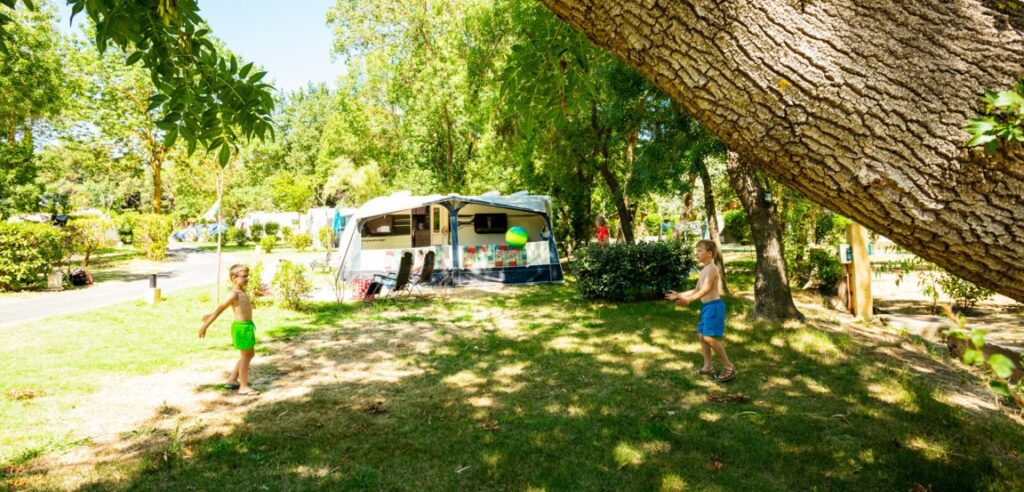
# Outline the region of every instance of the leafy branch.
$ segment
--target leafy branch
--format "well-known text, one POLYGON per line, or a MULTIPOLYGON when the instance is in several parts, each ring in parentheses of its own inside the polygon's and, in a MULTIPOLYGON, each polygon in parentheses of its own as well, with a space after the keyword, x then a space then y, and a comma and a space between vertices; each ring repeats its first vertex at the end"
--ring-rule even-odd
POLYGON ((962 314, 958 317, 952 318, 958 323, 958 328, 946 331, 948 336, 967 341, 968 346, 963 355, 962 361, 969 365, 981 367, 989 372, 991 377, 989 384, 993 391, 1002 396, 1012 398, 1020 408, 1024 408, 1024 398, 1021 391, 1020 382, 1014 384, 1009 382, 1014 370, 1014 362, 1003 354, 992 354, 986 358, 982 348, 985 344, 985 336, 988 331, 981 329, 968 330, 966 326, 966 319, 962 314))
POLYGON ((986 92, 982 99, 985 104, 985 110, 984 115, 970 119, 964 129, 971 137, 965 145, 969 147, 984 146, 987 153, 991 154, 995 152, 999 145, 1000 141, 1014 142, 1024 142, 1024 78, 1020 78, 1011 90, 996 92, 990 90, 986 92))

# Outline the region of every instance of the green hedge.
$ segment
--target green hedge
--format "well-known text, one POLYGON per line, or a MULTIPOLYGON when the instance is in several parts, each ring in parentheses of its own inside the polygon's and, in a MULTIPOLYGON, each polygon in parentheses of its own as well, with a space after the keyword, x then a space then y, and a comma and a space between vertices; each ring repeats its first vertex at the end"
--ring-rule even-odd
POLYGON ((662 298, 668 290, 683 290, 690 269, 695 265, 691 248, 678 241, 656 241, 632 245, 620 244, 600 245, 594 242, 579 251, 572 269, 577 279, 576 285, 581 296, 587 299, 602 299, 619 302, 662 298))
POLYGON ((45 287, 48 275, 52 268, 60 263, 63 257, 63 234, 59 228, 45 224, 19 223, 0 223, 0 290, 20 290, 38 287, 45 287))
POLYGON ((748 216, 745 210, 739 209, 725 212, 723 217, 724 221, 723 232, 726 235, 732 240, 744 245, 751 244, 751 233, 748 216))

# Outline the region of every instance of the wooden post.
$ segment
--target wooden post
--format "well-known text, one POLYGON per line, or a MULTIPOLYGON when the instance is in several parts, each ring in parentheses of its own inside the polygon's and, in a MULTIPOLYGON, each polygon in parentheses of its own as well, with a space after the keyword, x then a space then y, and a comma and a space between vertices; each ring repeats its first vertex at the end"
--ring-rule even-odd
POLYGON ((866 228, 856 223, 851 223, 847 226, 846 235, 851 248, 852 258, 850 281, 850 289, 853 299, 853 313, 856 317, 865 321, 871 321, 873 312, 873 300, 871 290, 871 267, 868 255, 868 237, 866 228))

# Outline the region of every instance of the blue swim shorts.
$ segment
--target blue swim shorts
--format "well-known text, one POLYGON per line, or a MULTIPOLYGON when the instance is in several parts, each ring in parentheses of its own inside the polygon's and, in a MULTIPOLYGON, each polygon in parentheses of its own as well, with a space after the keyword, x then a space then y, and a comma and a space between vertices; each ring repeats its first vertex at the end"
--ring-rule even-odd
POLYGON ((700 318, 697 329, 698 333, 705 336, 718 337, 724 336, 725 322, 725 314, 726 306, 723 300, 718 299, 702 304, 700 318))

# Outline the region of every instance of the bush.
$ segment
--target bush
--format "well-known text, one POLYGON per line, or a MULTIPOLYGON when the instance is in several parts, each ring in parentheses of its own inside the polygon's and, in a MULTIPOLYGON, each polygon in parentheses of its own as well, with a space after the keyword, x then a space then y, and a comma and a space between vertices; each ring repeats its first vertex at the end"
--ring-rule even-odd
POLYGON ((301 301, 309 296, 312 291, 312 284, 305 274, 305 267, 288 261, 282 261, 276 274, 273 280, 273 284, 278 300, 286 307, 290 309, 297 309, 301 307, 301 301))
POLYGON ((293 231, 292 227, 285 226, 281 228, 281 237, 285 243, 290 243, 293 236, 293 231))
POLYGON ((815 230, 815 239, 820 244, 827 244, 834 247, 838 247, 842 243, 846 242, 846 227, 851 221, 843 216, 836 214, 828 214, 821 218, 816 225, 815 230))
POLYGON ((277 242, 277 237, 273 235, 268 235, 263 237, 260 241, 260 245, 264 253, 271 253, 276 246, 277 242))
POLYGON ((138 212, 126 212, 120 215, 119 215, 114 218, 114 223, 121 242, 125 244, 132 244, 134 239, 134 232, 139 216, 138 212))
POLYGON ((733 241, 746 245, 751 243, 751 234, 748 217, 745 210, 740 209, 728 211, 724 213, 724 220, 723 233, 729 237, 733 241))
POLYGON ((334 244, 334 233, 332 227, 328 226, 325 226, 319 229, 318 236, 322 247, 326 249, 331 249, 334 244))
POLYGON ((955 309, 960 312, 966 311, 972 308, 980 301, 987 299, 994 294, 991 290, 978 286, 966 280, 964 280, 948 272, 943 272, 938 279, 940 289, 953 299, 955 309))
POLYGON ((135 238, 136 244, 149 260, 162 260, 166 255, 166 251, 169 238, 172 231, 172 221, 170 217, 164 215, 154 214, 143 214, 138 217, 135 230, 135 238))
POLYGON ((112 246, 115 242, 106 235, 113 228, 113 224, 110 220, 99 218, 88 218, 69 221, 64 230, 68 240, 66 245, 71 247, 71 251, 65 251, 66 254, 79 254, 83 255, 81 266, 88 267, 89 260, 92 253, 99 248, 112 246))
POLYGON ((47 278, 53 267, 60 264, 63 257, 63 234, 59 228, 46 224, 16 223, 0 223, 0 290, 20 290, 37 287, 45 287, 47 278))
POLYGON ((603 299, 620 302, 662 298, 668 290, 682 290, 694 262, 691 249, 677 240, 640 243, 632 245, 624 244, 603 245, 592 243, 578 251, 573 269, 577 278, 576 286, 581 296, 587 299, 603 299))
POLYGON ((301 252, 308 248, 312 245, 312 240, 309 234, 305 233, 300 233, 292 236, 291 241, 294 248, 301 252))
POLYGON ((240 228, 234 227, 229 227, 226 231, 227 239, 235 243, 239 246, 244 246, 248 240, 248 238, 245 230, 240 228))
POLYGON ((643 225, 647 232, 647 235, 657 236, 659 233, 662 221, 662 219, 660 215, 656 213, 650 213, 644 217, 643 221, 643 225))
POLYGON ((279 224, 270 222, 264 225, 264 231, 266 235, 271 236, 276 236, 280 228, 279 224))
POLYGON ((819 283, 819 289, 823 294, 834 295, 837 291, 838 283, 843 274, 843 269, 838 257, 829 250, 819 249, 812 249, 809 254, 808 263, 809 274, 812 279, 816 279, 819 283))
POLYGON ((249 231, 250 236, 254 242, 259 242, 264 235, 264 226, 258 223, 250 224, 249 231))
POLYGON ((263 283, 262 278, 263 263, 260 261, 249 267, 249 281, 246 287, 245 291, 249 298, 251 305, 254 309, 259 306, 262 302, 260 298, 266 295, 266 287, 263 283))

